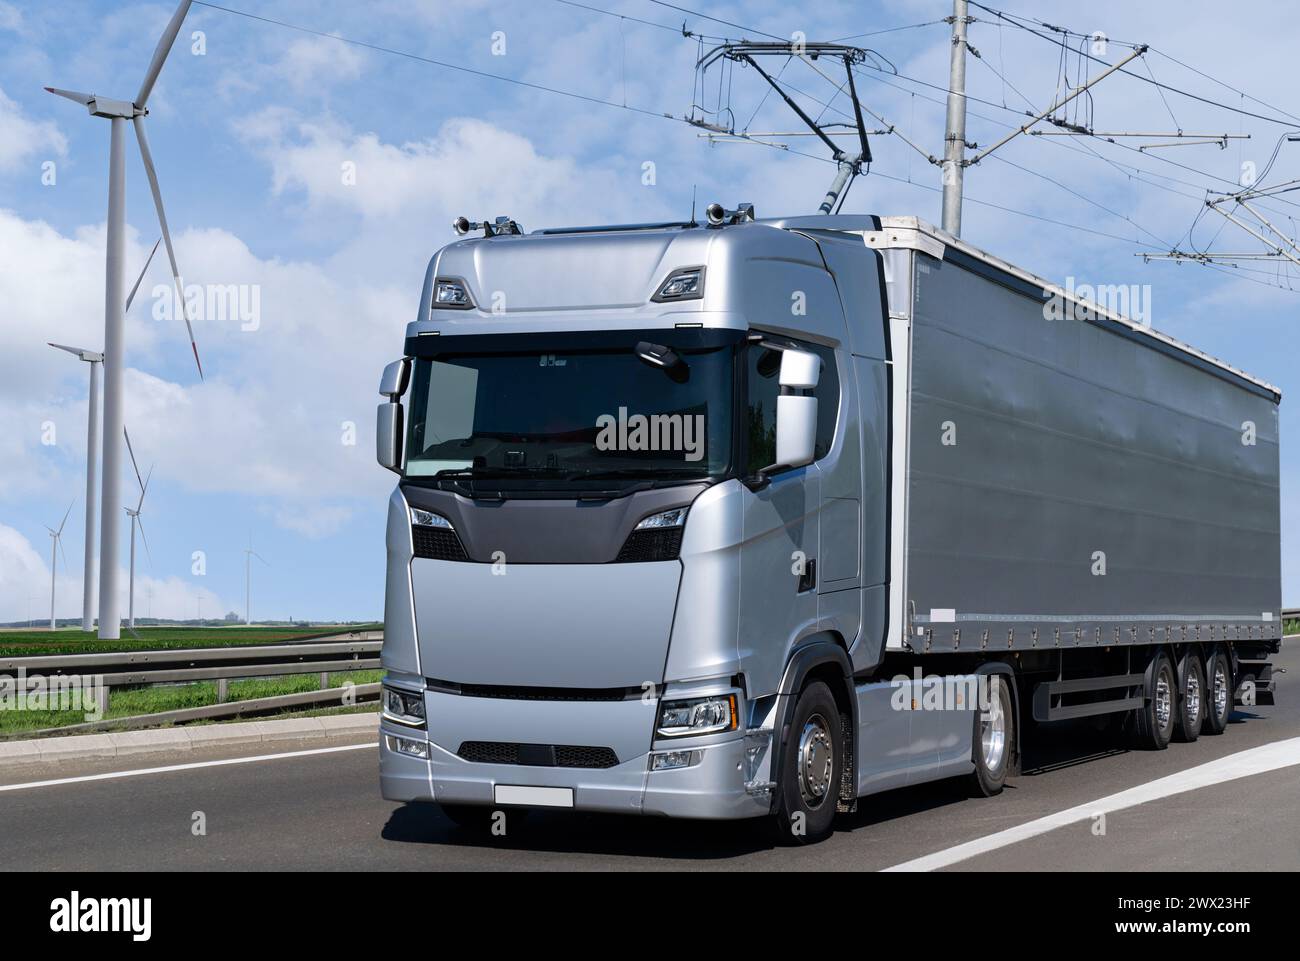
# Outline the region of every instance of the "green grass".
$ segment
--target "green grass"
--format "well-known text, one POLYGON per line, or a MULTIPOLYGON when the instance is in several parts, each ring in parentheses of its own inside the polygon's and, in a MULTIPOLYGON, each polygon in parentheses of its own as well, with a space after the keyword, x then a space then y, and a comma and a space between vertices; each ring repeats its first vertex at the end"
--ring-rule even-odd
MULTIPOLYGON (((108 719, 205 706, 217 703, 217 685, 214 680, 180 685, 119 688, 110 690, 108 710, 103 719, 108 719)), ((320 689, 318 674, 305 674, 259 679, 230 680, 228 688, 228 701, 246 700, 320 689)), ((0 710, 0 735, 4 735, 81 723, 86 720, 81 711, 29 711, 0 710)), ((383 676, 382 670, 330 673, 330 687, 340 687, 347 681, 357 684, 378 682, 383 676)), ((292 712, 294 716, 349 712, 355 709, 340 705, 306 712, 292 712)))
POLYGON ((83 632, 78 629, 61 629, 57 631, 0 631, 0 657, 153 650, 274 644, 302 638, 364 630, 380 629, 382 625, 351 625, 333 628, 326 626, 297 629, 281 627, 146 627, 137 629, 138 639, 124 629, 119 640, 99 641, 93 632, 83 632))

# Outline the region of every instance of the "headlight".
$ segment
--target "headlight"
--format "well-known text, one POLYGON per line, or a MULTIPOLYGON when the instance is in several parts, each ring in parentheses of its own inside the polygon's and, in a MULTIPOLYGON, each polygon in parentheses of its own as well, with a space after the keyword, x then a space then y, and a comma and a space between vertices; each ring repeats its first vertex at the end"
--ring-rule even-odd
POLYGON ((657 734, 663 737, 676 737, 705 734, 736 730, 738 725, 737 714, 737 700, 734 693, 701 698, 666 701, 661 705, 657 734))
POLYGON ((688 508, 682 507, 652 515, 643 519, 636 525, 635 530, 653 530, 678 527, 683 526, 688 508))
POLYGON ((453 526, 449 520, 441 515, 430 511, 412 507, 409 512, 412 525, 453 530, 453 526))
POLYGON ((426 720, 425 708, 422 694, 384 686, 383 691, 383 716, 387 719, 405 725, 415 727, 424 727, 426 720))
POLYGON ((698 299, 702 298, 704 279, 704 267, 692 267, 677 270, 670 274, 651 299, 659 303, 698 299))
POLYGON ((438 278, 435 284, 432 308, 437 309, 468 309, 473 306, 473 302, 463 281, 452 278, 438 278))

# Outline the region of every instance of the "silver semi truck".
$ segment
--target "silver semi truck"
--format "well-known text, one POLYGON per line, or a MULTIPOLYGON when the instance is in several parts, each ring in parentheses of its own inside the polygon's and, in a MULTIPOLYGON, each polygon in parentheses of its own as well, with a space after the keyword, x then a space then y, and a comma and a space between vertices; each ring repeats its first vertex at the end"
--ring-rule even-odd
POLYGON ((995 794, 1017 770, 1026 726, 1097 715, 1149 749, 1224 731, 1236 699, 1268 704, 1274 693, 1269 657, 1281 645, 1278 389, 909 217, 811 216, 755 221, 752 209, 712 206, 708 222, 524 231, 503 217, 435 253, 400 357, 383 373, 377 459, 401 477, 388 505, 381 783, 386 799, 436 802, 458 822, 483 821, 496 809, 546 807, 720 819, 768 816, 797 841, 819 840, 866 794, 961 775, 978 794, 995 794))

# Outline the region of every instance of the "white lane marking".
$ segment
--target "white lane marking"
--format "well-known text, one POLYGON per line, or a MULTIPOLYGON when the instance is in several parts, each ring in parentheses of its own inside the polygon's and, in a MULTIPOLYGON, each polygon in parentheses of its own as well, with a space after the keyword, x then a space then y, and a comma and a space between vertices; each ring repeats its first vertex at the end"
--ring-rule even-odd
POLYGON ((1232 780, 1300 764, 1300 736, 1240 752, 1178 773, 981 838, 890 867, 886 871, 933 871, 1009 845, 1021 842, 1103 813, 1109 813, 1177 794, 1211 786, 1232 780))
POLYGON ((36 788, 174 772, 221 766, 235 765, 364 749, 374 749, 378 746, 377 742, 331 747, 273 754, 196 762, 174 765, 54 779, 5 785, 0 785, 0 792, 16 791, 36 788))

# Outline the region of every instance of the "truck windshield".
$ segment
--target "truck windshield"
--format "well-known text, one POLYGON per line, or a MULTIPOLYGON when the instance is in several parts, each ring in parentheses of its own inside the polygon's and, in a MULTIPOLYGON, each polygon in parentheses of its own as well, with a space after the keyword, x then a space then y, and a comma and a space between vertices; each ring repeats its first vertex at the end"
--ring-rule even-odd
POLYGON ((441 354, 416 359, 409 409, 406 476, 493 481, 493 487, 542 486, 586 480, 599 481, 653 479, 695 479, 727 473, 732 457, 732 415, 734 349, 731 345, 675 346, 663 339, 674 331, 660 331, 647 360, 640 336, 629 336, 623 346, 572 346, 441 354), (668 347, 667 364, 658 349, 668 347))

